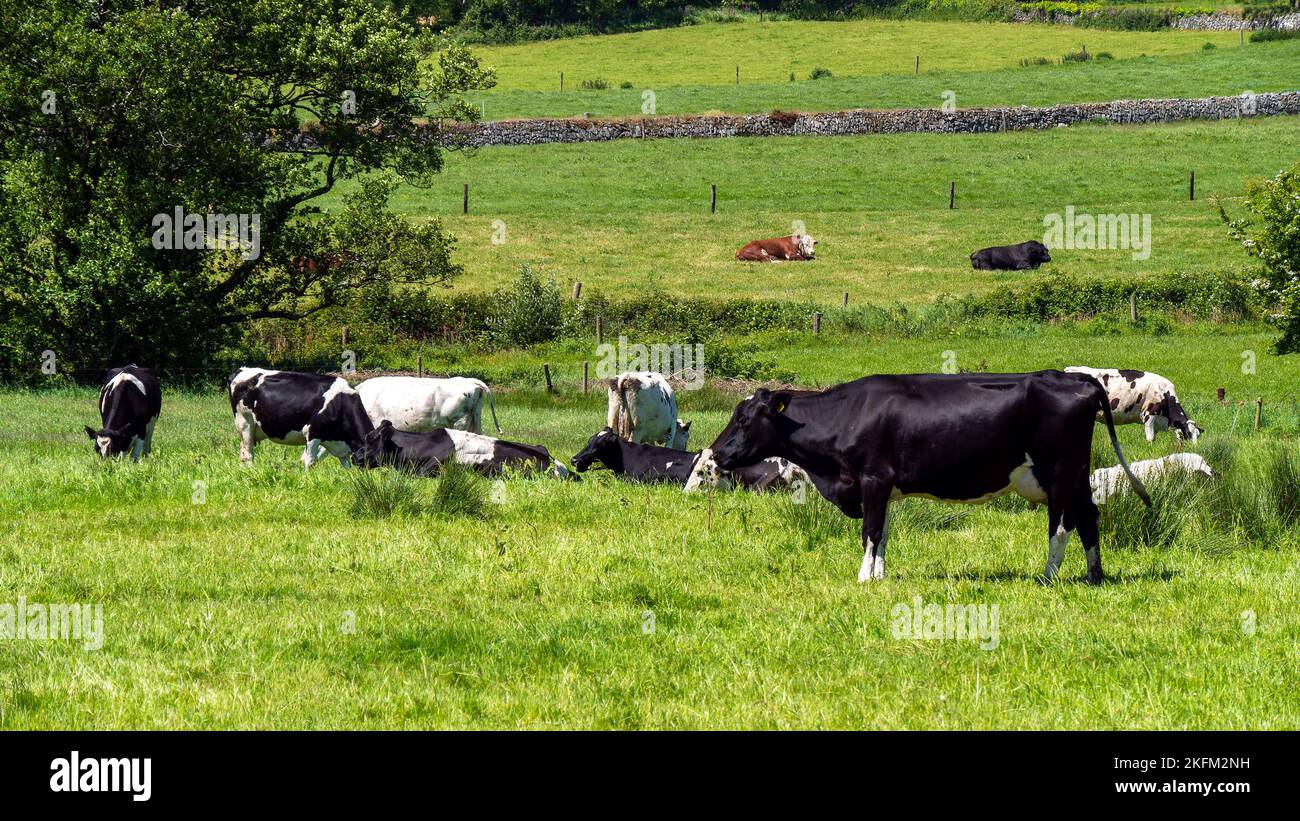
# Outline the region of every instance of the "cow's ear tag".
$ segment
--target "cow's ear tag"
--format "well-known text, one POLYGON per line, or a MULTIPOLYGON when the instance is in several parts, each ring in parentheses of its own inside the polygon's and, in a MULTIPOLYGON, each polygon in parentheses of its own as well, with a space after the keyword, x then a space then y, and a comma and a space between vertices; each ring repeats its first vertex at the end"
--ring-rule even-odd
POLYGON ((780 403, 775 410, 779 413, 783 412, 785 408, 786 407, 784 403, 780 403))

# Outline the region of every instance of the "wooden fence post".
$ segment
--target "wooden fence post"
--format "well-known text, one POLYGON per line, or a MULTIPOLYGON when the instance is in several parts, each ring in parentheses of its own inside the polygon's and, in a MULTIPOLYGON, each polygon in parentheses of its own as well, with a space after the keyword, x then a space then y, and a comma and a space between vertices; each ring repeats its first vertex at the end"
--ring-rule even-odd
POLYGON ((716 184, 711 184, 711 213, 716 213, 716 205, 717 201, 716 184))
POLYGON ((546 390, 549 394, 554 392, 551 375, 550 368, 548 363, 544 363, 544 375, 546 390))
POLYGON ((346 348, 348 343, 348 326, 344 325, 342 328, 342 338, 341 340, 343 348, 346 348))
POLYGON ((736 85, 740 85, 740 70, 738 65, 736 65, 735 74, 735 81, 736 85))
POLYGON ((955 181, 950 181, 950 195, 949 206, 950 210, 955 208, 955 181))
POLYGON ((564 73, 561 71, 559 76, 560 84, 559 90, 563 93, 564 87, 564 73))
POLYGON ((814 335, 819 335, 821 330, 821 323, 822 315, 820 311, 813 313, 813 331, 814 335))
POLYGON ((463 190, 463 214, 468 214, 469 196, 469 184, 465 182, 463 190))
POLYGON ((424 373, 423 362, 423 357, 422 353, 417 355, 417 376, 423 377, 424 373))
POLYGON ((1194 170, 1190 170, 1189 187, 1189 201, 1195 201, 1195 174, 1194 170))
POLYGON ((588 393, 589 387, 589 362, 583 362, 583 391, 584 395, 588 393))
POLYGON ((1135 290, 1130 295, 1130 319, 1131 323, 1137 323, 1137 295, 1135 290))
POLYGON ((573 288, 572 299, 576 301, 580 298, 582 287, 582 283, 579 281, 575 281, 573 288))
POLYGON ((1255 417, 1254 426, 1256 431, 1261 430, 1262 424, 1262 409, 1263 401, 1261 396, 1256 401, 1255 417))
POLYGON ((919 70, 920 58, 918 54, 915 59, 915 74, 919 75, 919 70))
POLYGON ((842 307, 847 308, 849 301, 849 292, 844 292, 843 295, 842 307))
POLYGON ((602 317, 597 316, 596 319, 596 340, 598 345, 602 343, 603 333, 603 322, 602 317))
POLYGON ((1226 391, 1225 387, 1218 387, 1216 390, 1216 397, 1217 401, 1221 403, 1225 403, 1226 399, 1226 391))

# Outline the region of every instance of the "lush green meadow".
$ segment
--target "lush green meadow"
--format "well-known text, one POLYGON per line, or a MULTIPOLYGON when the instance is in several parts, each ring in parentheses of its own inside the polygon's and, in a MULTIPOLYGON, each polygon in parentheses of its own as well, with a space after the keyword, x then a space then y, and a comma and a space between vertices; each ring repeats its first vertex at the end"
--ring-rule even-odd
POLYGON ((865 20, 857 21, 785 21, 769 23, 712 24, 602 36, 581 37, 499 47, 476 47, 486 63, 498 70, 500 90, 558 91, 560 72, 565 72, 565 88, 577 88, 583 80, 604 80, 614 87, 628 81, 638 88, 665 88, 670 86, 735 84, 736 66, 740 67, 741 83, 787 83, 792 72, 798 81, 806 79, 815 67, 827 68, 837 77, 913 73, 918 54, 924 71, 977 71, 1018 66, 1022 59, 1044 57, 1056 59, 1085 45, 1090 52, 1108 51, 1116 58, 1184 54, 1196 51, 1209 41, 1220 48, 1236 47, 1240 39, 1236 32, 1180 31, 1134 32, 1023 24, 865 20))
POLYGON ((976 248, 1043 238, 1045 214, 1064 215, 1067 207, 1095 214, 1151 214, 1152 241, 1149 259, 1134 259, 1133 250, 1060 250, 1045 270, 1083 277, 1177 271, 1227 271, 1246 267, 1250 261, 1230 239, 1208 200, 1213 195, 1238 196, 1247 179, 1271 176, 1295 161, 1294 145, 1300 142, 1300 118, 1279 117, 1245 121, 1200 122, 1148 127, 1080 126, 1043 131, 990 134, 932 134, 657 141, 491 148, 452 156, 431 189, 402 188, 393 206, 415 218, 439 217, 457 237, 466 276, 457 287, 481 290, 507 283, 526 262, 564 283, 576 280, 610 294, 627 295, 658 289, 686 296, 796 298, 837 302, 846 290, 854 303, 926 302, 938 294, 980 292, 1021 280, 1018 273, 973 271, 967 258, 976 248), (818 258, 812 263, 757 265, 736 262, 734 252, 750 239, 790 234, 797 220, 818 240, 818 258), (471 184, 469 216, 460 215, 463 183, 471 184), (1197 172, 1197 200, 1188 201, 1188 172, 1197 172), (718 212, 709 214, 710 183, 718 185, 718 212), (956 182, 956 210, 948 209, 948 181, 956 182))
MULTIPOLYGON (((860 554, 854 523, 818 505, 795 506, 789 497, 726 493, 709 500, 590 474, 581 484, 515 477, 494 488, 486 518, 356 518, 349 472, 329 461, 304 474, 295 448, 263 444, 253 468, 239 468, 227 401, 218 393, 168 393, 150 461, 100 464, 80 428, 96 419, 92 389, 4 393, 0 436, 0 499, 8 524, 0 538, 0 602, 102 603, 105 641, 95 652, 69 641, 5 641, 0 687, 0 728, 184 727, 767 728, 1294 728, 1300 725, 1300 700, 1292 687, 1300 620, 1296 614, 1298 533, 1288 529, 1254 540, 1203 509, 1168 546, 1116 548, 1111 530, 1102 537, 1108 584, 1088 588, 1076 540, 1054 588, 1036 583, 1046 552, 1046 514, 1011 503, 971 509, 913 500, 900 507, 889 545, 889 580, 862 586, 855 581, 860 554), (997 647, 981 650, 979 641, 895 638, 896 607, 911 607, 921 602, 998 605, 997 647)), ((1294 450, 1300 418, 1288 403, 1300 365, 1267 355, 1260 331, 1097 337, 1062 329, 1039 336, 925 340, 841 339, 785 347, 785 360, 809 384, 883 370, 935 369, 942 348, 954 349, 961 364, 1020 369, 1079 361, 1147 366, 1177 379, 1193 416, 1252 460, 1267 447, 1294 450), (1265 429, 1254 434, 1249 411, 1208 398, 1220 383, 1235 397, 1266 396, 1265 429), (1242 374, 1240 351, 1257 350, 1257 374, 1242 374)), ((565 379, 556 398, 523 389, 498 391, 498 410, 510 438, 543 443, 567 459, 603 421, 603 396, 584 397, 565 379)), ((731 399, 710 390, 682 394, 683 415, 695 420, 696 447, 722 428, 731 399)), ((1130 426, 1121 437, 1133 459, 1176 449, 1168 435, 1148 446, 1130 426)))
MULTIPOLYGON (((919 76, 905 66, 884 73, 872 72, 809 80, 805 72, 796 81, 677 84, 650 77, 624 90, 615 82, 606 90, 580 90, 566 71, 566 90, 504 89, 473 95, 485 119, 496 120, 529 117, 626 117, 642 115, 646 91, 654 92, 654 114, 663 115, 710 112, 761 113, 772 111, 826 111, 859 108, 939 108, 950 91, 957 108, 1028 105, 1035 106, 1128 99, 1224 96, 1253 92, 1295 90, 1297 83, 1294 67, 1300 56, 1300 40, 1220 46, 1209 50, 1048 65, 1002 65, 990 69, 931 68, 925 56, 919 76)), ((1081 45, 1094 52, 1092 32, 1076 31, 1081 45)), ((1047 50, 1035 55, 1058 60, 1062 54, 1047 50)))

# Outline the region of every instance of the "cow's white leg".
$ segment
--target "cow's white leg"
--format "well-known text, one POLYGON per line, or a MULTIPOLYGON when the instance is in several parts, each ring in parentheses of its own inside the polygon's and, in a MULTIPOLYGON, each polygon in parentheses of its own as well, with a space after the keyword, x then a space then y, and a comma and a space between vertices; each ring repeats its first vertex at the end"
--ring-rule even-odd
POLYGON ((237 432, 240 437, 240 443, 239 460, 242 464, 249 465, 253 464, 256 441, 252 421, 243 413, 236 413, 234 417, 234 424, 237 432))
POLYGON ((1044 573, 1044 581, 1050 583, 1055 579, 1059 571, 1069 539, 1069 532, 1065 529, 1063 519, 1060 519, 1049 540, 1049 550, 1044 573))
POLYGON ((152 440, 157 417, 153 417, 145 426, 145 435, 143 441, 141 455, 148 456, 151 452, 152 440))
POLYGON ((351 466, 351 452, 345 443, 339 442, 329 442, 324 444, 324 449, 339 460, 343 467, 347 468, 351 466))
POLYGON ((887 537, 888 509, 890 489, 877 481, 863 482, 862 493, 862 508, 863 512, 862 539, 864 554, 858 577, 859 584, 871 579, 883 579, 885 574, 884 549, 887 537))
POLYGON ((324 456, 324 449, 320 440, 314 439, 308 441, 305 447, 301 458, 305 469, 310 469, 314 463, 318 461, 324 456))
POLYGON ((1156 434, 1156 416, 1152 415, 1147 417, 1144 421, 1144 431, 1146 440, 1149 444, 1154 441, 1156 434))

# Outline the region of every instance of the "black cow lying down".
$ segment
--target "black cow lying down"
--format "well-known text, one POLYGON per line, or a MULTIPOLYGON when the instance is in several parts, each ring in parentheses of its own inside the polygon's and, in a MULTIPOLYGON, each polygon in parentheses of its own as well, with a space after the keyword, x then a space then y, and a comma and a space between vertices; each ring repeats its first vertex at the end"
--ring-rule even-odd
POLYGON ((584 449, 573 458, 572 463, 577 471, 584 472, 597 461, 622 478, 634 482, 649 483, 662 482, 682 485, 688 493, 706 485, 727 490, 734 485, 747 490, 762 492, 790 487, 801 478, 807 479, 799 469, 784 460, 766 460, 729 472, 721 471, 708 452, 686 452, 677 449, 629 442, 618 437, 611 428, 607 427, 590 438, 584 449))
POLYGON ((1036 269, 1043 263, 1052 261, 1046 245, 1036 241, 1029 241, 1014 245, 985 248, 971 254, 970 258, 973 268, 979 270, 1013 270, 1036 269))
POLYGON ((1103 577, 1099 548, 1098 511, 1090 495, 1089 468, 1093 422, 1099 408, 1104 415, 1112 446, 1137 494, 1150 505, 1145 489, 1129 468, 1117 441, 1106 393, 1095 379, 1084 374, 1045 371, 1019 374, 891 375, 870 376, 808 395, 760 390, 737 406, 729 423, 711 447, 721 468, 733 470, 771 456, 783 456, 805 470, 820 493, 848 516, 862 519, 863 560, 858 581, 884 578, 888 503, 893 499, 914 496, 970 503, 984 502, 1012 490, 1032 502, 1046 502, 1049 515, 1049 550, 1043 581, 1052 581, 1059 570, 1070 531, 1078 529, 1087 561, 1089 583, 1099 583, 1103 577))
POLYGON ((484 476, 499 476, 507 469, 515 469, 525 472, 546 472, 558 478, 578 480, 563 465, 552 458, 545 447, 512 442, 454 429, 439 429, 418 433, 396 430, 389 419, 384 421, 367 435, 361 447, 352 454, 353 464, 362 468, 389 466, 401 468, 425 476, 436 475, 445 461, 452 460, 470 467, 484 476))

